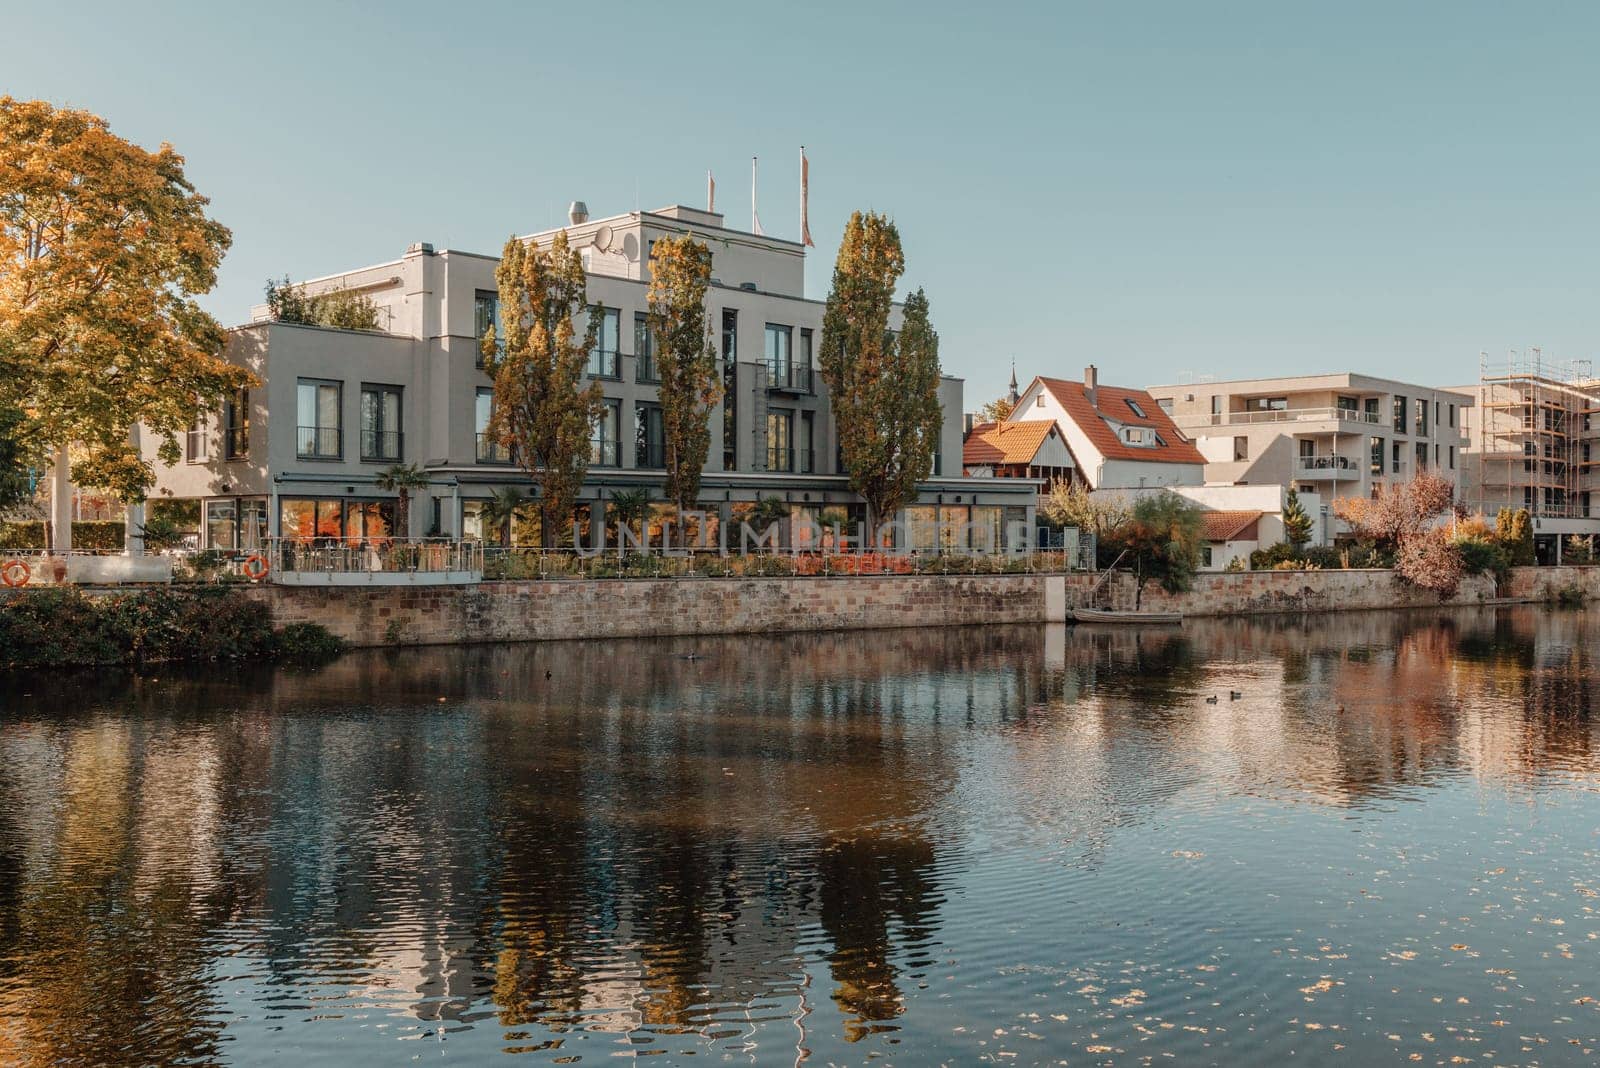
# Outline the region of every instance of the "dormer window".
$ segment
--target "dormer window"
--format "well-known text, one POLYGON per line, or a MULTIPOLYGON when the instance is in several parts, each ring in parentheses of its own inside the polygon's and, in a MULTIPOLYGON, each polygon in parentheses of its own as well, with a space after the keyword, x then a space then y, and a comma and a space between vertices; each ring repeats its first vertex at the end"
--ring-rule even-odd
POLYGON ((1125 403, 1137 418, 1146 418, 1145 413, 1137 402, 1130 398, 1125 398, 1125 403))
POLYGON ((1122 440, 1127 444, 1138 447, 1153 447, 1157 444, 1155 432, 1148 428, 1128 426, 1122 428, 1122 440))

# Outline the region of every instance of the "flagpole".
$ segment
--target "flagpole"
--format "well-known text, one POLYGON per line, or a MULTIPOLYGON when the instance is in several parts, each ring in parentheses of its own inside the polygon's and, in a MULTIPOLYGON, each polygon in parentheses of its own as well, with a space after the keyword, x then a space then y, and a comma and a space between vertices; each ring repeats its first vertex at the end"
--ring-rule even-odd
POLYGON ((757 174, 758 157, 752 156, 752 199, 751 203, 752 211, 752 221, 751 228, 753 233, 760 234, 759 218, 757 208, 757 174))

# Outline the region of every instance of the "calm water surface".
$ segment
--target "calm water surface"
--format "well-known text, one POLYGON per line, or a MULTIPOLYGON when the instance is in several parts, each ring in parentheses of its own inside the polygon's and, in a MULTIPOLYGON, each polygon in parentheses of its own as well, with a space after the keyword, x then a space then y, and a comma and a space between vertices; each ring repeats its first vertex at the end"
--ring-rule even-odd
POLYGON ((1600 1050, 1600 655, 1600 614, 1517 608, 1256 622, 1194 622, 1173 633, 1019 628, 415 651, 356 655, 315 673, 218 670, 146 676, 13 677, 0 683, 0 1064, 588 1063, 659 1054, 663 1063, 1140 1064, 1574 1064, 1600 1050))

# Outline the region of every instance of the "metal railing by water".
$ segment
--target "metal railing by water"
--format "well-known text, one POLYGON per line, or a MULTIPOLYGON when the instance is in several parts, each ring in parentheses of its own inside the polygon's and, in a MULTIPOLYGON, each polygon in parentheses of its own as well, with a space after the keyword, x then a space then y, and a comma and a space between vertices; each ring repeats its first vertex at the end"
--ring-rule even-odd
POLYGON ((345 538, 269 538, 260 551, 266 558, 270 574, 275 577, 295 573, 392 574, 481 573, 483 569, 483 547, 477 542, 446 539, 345 538))

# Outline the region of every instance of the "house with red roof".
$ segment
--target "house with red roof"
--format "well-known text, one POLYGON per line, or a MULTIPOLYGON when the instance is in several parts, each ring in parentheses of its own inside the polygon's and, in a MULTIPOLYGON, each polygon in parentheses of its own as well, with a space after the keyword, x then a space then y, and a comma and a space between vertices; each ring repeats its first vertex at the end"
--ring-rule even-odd
POLYGON ((1073 462, 1062 435, 1055 422, 1047 419, 979 423, 969 427, 963 446, 963 469, 967 477, 1003 477, 1044 479, 1047 484, 1070 478, 1073 462))
POLYGON ((1198 486, 1204 483, 1205 457, 1145 390, 1099 384, 1097 367, 1089 365, 1081 382, 1040 376, 1033 378, 1004 422, 1008 424, 1050 421, 1058 430, 1070 456, 1073 478, 1094 490, 1131 489, 1165 486, 1198 486))

